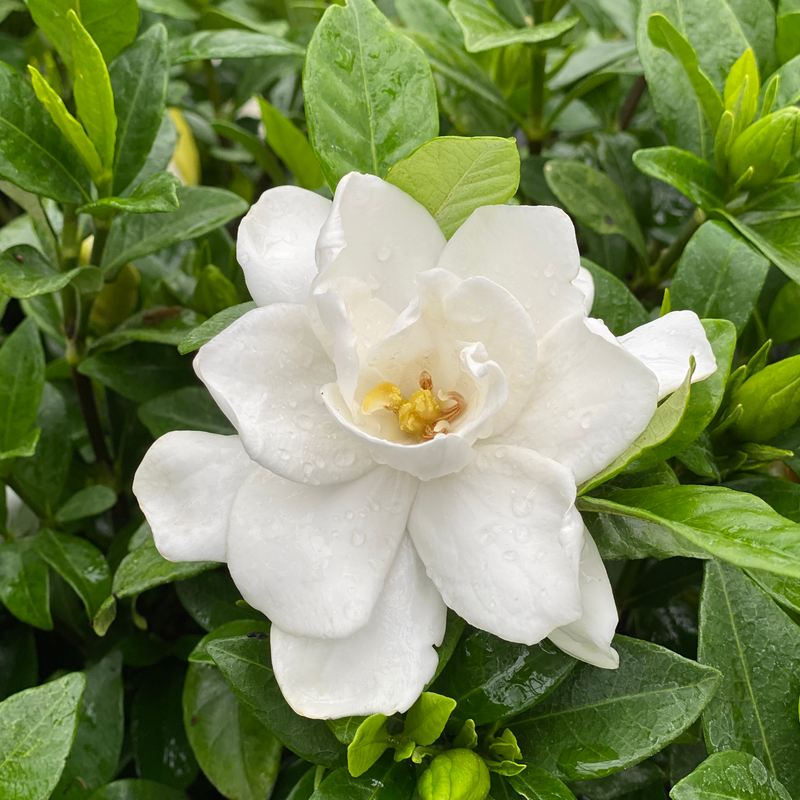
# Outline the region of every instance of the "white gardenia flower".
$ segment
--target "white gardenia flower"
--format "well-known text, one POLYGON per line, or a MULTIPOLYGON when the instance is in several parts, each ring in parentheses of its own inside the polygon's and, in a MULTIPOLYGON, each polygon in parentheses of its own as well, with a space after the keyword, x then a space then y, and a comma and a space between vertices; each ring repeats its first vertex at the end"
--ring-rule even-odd
POLYGON ((695 313, 671 313, 618 339, 586 313, 593 287, 588 273, 581 270, 573 226, 565 213, 553 207, 489 206, 475 210, 448 243, 423 205, 377 177, 351 173, 339 183, 333 202, 289 185, 266 191, 239 227, 238 257, 257 307, 200 349, 193 366, 238 433, 237 437, 195 432, 170 432, 154 443, 136 474, 133 488, 166 559, 224 561, 245 600, 272 620, 271 647, 275 677, 293 709, 315 719, 406 711, 435 672, 448 607, 476 627, 513 642, 533 644, 547 637, 569 654, 600 667, 615 668, 619 660, 610 643, 618 620, 611 588, 596 546, 575 507, 576 488, 618 457, 648 425, 660 399, 680 386, 694 355, 697 381, 716 370, 715 358, 695 313))

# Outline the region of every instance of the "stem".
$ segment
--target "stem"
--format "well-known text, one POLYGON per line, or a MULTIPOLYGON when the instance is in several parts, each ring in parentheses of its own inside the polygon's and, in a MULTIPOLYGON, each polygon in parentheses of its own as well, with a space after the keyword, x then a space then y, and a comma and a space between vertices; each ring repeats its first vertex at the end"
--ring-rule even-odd
POLYGON ((212 103, 216 117, 221 117, 222 100, 219 86, 216 79, 214 67, 208 58, 203 61, 203 67, 206 75, 208 86, 209 98, 212 103))
POLYGON ((95 218, 94 221, 94 238, 90 260, 90 265, 98 267, 101 265, 104 252, 111 228, 103 221, 95 218))
POLYGON ((75 365, 71 365, 72 376, 82 414, 87 430, 92 448, 98 465, 107 473, 106 478, 111 478, 112 472, 112 462, 106 444, 101 424, 91 381, 88 377, 80 373, 75 365))
POLYGON ((672 276, 674 269, 688 242, 707 218, 705 213, 700 208, 696 208, 693 214, 676 239, 660 256, 653 268, 659 281, 672 276))
POLYGON ((629 126, 643 96, 647 85, 644 76, 638 76, 635 80, 627 96, 618 118, 618 126, 621 131, 625 131, 629 126))
MULTIPOLYGON (((546 76, 546 57, 547 51, 534 43, 531 47, 531 123, 528 135, 530 153, 540 154, 547 132, 544 123, 544 103, 546 76)), ((539 0, 531 0, 531 9, 534 26, 545 21, 545 5, 539 0)))

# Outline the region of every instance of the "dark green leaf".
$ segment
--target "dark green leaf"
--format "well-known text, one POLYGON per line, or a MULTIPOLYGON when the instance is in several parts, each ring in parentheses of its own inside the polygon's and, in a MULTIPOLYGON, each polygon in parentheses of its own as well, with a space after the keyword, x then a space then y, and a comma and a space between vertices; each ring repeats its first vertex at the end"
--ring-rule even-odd
POLYGON ((672 800, 792 800, 784 786, 771 776, 760 761, 747 753, 731 751, 713 755, 705 761, 691 774, 674 787, 671 793, 672 800))
POLYGON ((138 407, 138 417, 154 438, 158 438, 168 432, 175 430, 196 430, 225 435, 233 434, 234 430, 230 423, 204 388, 194 387, 187 387, 152 399, 138 407))
POLYGON ((215 665, 214 661, 207 649, 209 643, 217 640, 245 636, 255 633, 269 633, 270 623, 262 617, 262 619, 235 619, 224 623, 205 635, 195 646, 187 659, 192 663, 215 665))
POLYGON ((216 667, 203 664, 190 664, 183 692, 184 725, 191 745, 203 771, 222 795, 240 800, 262 800, 270 795, 276 779, 283 749, 281 743, 250 713, 240 704, 216 667))
POLYGON ((116 493, 108 487, 99 484, 82 489, 72 496, 56 513, 56 521, 62 524, 72 522, 102 513, 112 508, 116 501, 116 493))
POLYGON ((251 301, 227 308, 200 325, 184 338, 179 345, 178 349, 181 354, 187 354, 195 351, 243 315, 257 306, 252 300, 251 301))
POLYGON ((194 620, 206 631, 213 631, 232 620, 254 620, 263 621, 263 615, 251 608, 244 608, 237 604, 241 597, 226 569, 219 569, 206 572, 189 579, 176 583, 176 590, 181 603, 194 620))
POLYGON ((243 127, 235 123, 225 120, 214 120, 211 124, 214 131, 221 137, 229 139, 233 142, 242 146, 246 151, 252 155, 258 165, 266 172, 270 179, 281 184, 285 183, 285 172, 270 149, 260 138, 243 127))
POLYGON ((394 763, 388 754, 366 773, 359 777, 351 777, 346 768, 338 769, 326 778, 312 796, 314 800, 411 800, 416 783, 415 774, 412 765, 408 762, 394 763))
MULTIPOLYGON (((134 342, 149 342, 177 346, 189 332, 193 331, 204 317, 193 310, 179 306, 170 306, 166 307, 151 307, 128 318, 109 333, 95 340, 87 351, 92 355, 116 349, 134 342)), ((111 312, 118 311, 118 304, 111 302, 111 312)))
POLYGON ((742 477, 729 481, 725 485, 730 488, 742 492, 748 492, 761 498, 781 515, 795 522, 800 522, 800 485, 769 475, 755 473, 746 477, 742 477))
POLYGON ((508 777, 508 782, 517 793, 528 800, 571 800, 574 796, 564 783, 542 768, 529 763, 523 773, 516 776, 508 777))
POLYGON ((170 41, 169 56, 170 60, 174 65, 202 59, 251 58, 269 56, 293 56, 304 57, 305 51, 301 46, 270 34, 236 30, 216 30, 212 31, 199 31, 170 41))
POLYGON ((19 245, 4 252, 0 258, 0 290, 12 297, 23 299, 58 291, 66 286, 75 278, 89 276, 99 271, 91 267, 81 267, 59 273, 36 248, 26 245, 19 245))
POLYGON ((435 37, 440 37, 455 47, 463 47, 464 41, 463 35, 458 24, 450 13, 445 4, 437 0, 397 0, 395 7, 404 26, 408 29, 435 37))
POLYGON ((581 663, 556 692, 510 724, 526 757, 565 781, 601 777, 634 764, 655 753, 687 728, 698 716, 713 694, 719 682, 719 673, 650 643, 617 636, 614 643, 621 659, 618 670, 601 670, 581 663))
POLYGON ((770 309, 768 320, 768 334, 776 345, 800 337, 800 316, 797 312, 800 307, 800 285, 791 280, 779 291, 770 309))
POLYGON ((519 714, 544 698, 566 677, 575 664, 575 660, 547 642, 529 646, 506 642, 484 631, 474 631, 461 640, 447 666, 433 687, 437 692, 453 698, 458 704, 453 714, 454 722, 463 722, 470 718, 479 725, 519 714))
POLYGON ((796 768, 800 760, 800 730, 798 726, 797 705, 800 694, 800 673, 788 666, 800 660, 800 629, 759 589, 735 567, 714 561, 707 563, 701 599, 699 661, 722 670, 724 677, 718 691, 703 715, 705 738, 709 751, 742 750, 758 757, 772 774, 794 795, 800 790, 800 774, 796 768))
POLYGON ((308 48, 303 77, 305 106, 311 144, 331 189, 346 174, 353 170, 385 177, 388 169, 438 133, 438 116, 435 89, 430 69, 422 52, 387 20, 370 0, 349 0, 346 6, 330 6, 315 31, 308 48))
POLYGON ((186 800, 186 796, 183 792, 150 780, 128 779, 122 779, 108 784, 94 793, 89 800, 186 800))
POLYGON ((124 211, 129 213, 140 214, 175 211, 179 208, 179 204, 176 191, 181 185, 175 176, 167 172, 162 172, 154 175, 142 182, 133 192, 130 197, 104 197, 81 207, 79 211, 101 219, 109 219, 118 212, 124 211))
POLYGON ((38 663, 36 648, 33 631, 29 626, 18 625, 10 628, 6 628, 0 641, 0 700, 37 684, 38 663))
POLYGON ((0 544, 0 599, 11 613, 25 623, 44 630, 51 630, 53 626, 49 604, 49 577, 48 566, 39 556, 36 546, 36 537, 25 537, 12 543, 0 544))
POLYGON ((592 275, 595 293, 591 313, 592 317, 602 319, 615 336, 621 336, 648 322, 649 318, 645 309, 624 283, 605 269, 586 259, 582 259, 581 263, 592 275))
POLYGON ((329 767, 339 766, 345 759, 345 749, 323 721, 306 719, 295 714, 285 701, 275 680, 271 665, 269 640, 265 639, 241 637, 215 641, 209 645, 208 650, 241 703, 277 736, 284 745, 307 761, 329 767))
POLYGON ((18 797, 27 800, 47 800, 58 782, 75 736, 79 707, 86 682, 82 673, 72 673, 50 683, 21 692, 0 703, 0 786, 14 790, 10 797, 18 797))
POLYGON ((715 169, 707 162, 686 151, 673 147, 660 147, 635 152, 633 158, 635 165, 645 174, 674 186, 698 206, 707 209, 724 207, 723 195, 724 191, 715 169))

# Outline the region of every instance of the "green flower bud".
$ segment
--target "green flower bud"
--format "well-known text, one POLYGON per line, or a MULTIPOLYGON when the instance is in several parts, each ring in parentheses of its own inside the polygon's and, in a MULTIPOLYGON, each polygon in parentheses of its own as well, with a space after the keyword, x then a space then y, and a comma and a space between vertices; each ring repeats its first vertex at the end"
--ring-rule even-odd
POLYGON ((753 176, 748 183, 748 187, 760 187, 779 177, 800 148, 800 109, 791 105, 763 118, 748 128, 735 139, 731 148, 729 158, 729 171, 735 182, 752 166, 754 170, 753 176))
POLYGON ((482 758, 470 750, 464 749, 456 749, 446 751, 435 757, 419 781, 417 789, 422 800, 485 800, 491 788, 489 770, 482 758))
POLYGON ((209 265, 204 267, 198 279, 192 302, 194 309, 209 317, 231 306, 239 303, 238 293, 233 283, 214 265, 209 265))

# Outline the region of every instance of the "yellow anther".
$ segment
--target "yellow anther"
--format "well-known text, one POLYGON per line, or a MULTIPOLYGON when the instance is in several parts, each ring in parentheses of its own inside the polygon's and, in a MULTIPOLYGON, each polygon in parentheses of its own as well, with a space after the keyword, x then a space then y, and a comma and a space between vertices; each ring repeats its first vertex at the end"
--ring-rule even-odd
POLYGON ((430 389, 419 389, 412 394, 410 398, 401 403, 398 412, 398 419, 401 430, 416 435, 423 436, 426 432, 441 416, 439 404, 430 389))
POLYGON ((362 411, 366 414, 370 414, 382 409, 388 409, 397 412, 403 401, 402 393, 398 386, 390 382, 384 382, 379 384, 366 395, 362 404, 362 411))

